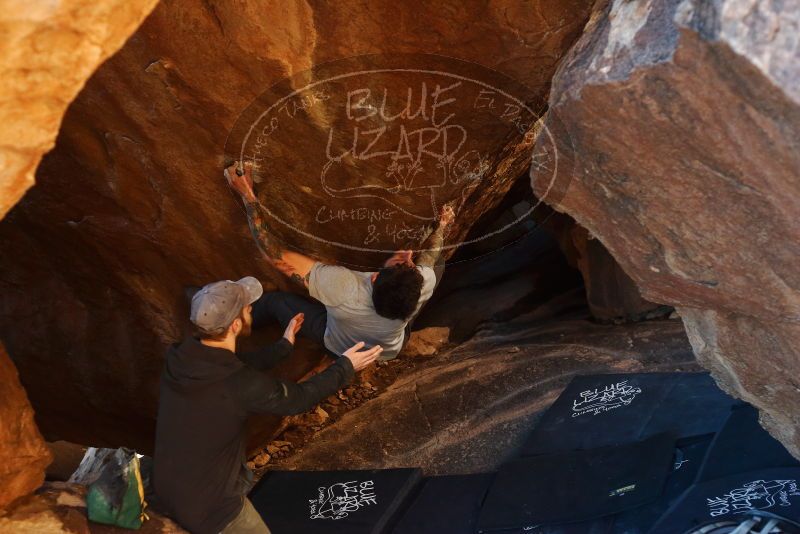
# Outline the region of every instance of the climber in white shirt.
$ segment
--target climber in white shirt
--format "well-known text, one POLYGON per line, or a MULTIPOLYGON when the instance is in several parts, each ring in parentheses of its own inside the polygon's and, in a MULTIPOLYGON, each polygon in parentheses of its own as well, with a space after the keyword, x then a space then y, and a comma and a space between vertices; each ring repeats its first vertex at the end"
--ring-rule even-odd
POLYGON ((277 246, 266 224, 268 217, 254 192, 251 165, 243 164, 243 171, 236 173, 237 163, 225 170, 225 176, 231 186, 241 197, 247 210, 249 226, 258 246, 265 258, 291 279, 307 288, 313 300, 293 293, 283 292, 266 293, 253 306, 253 325, 256 329, 274 318, 284 327, 298 313, 304 313, 305 319, 300 334, 323 345, 332 357, 337 357, 354 345, 353 340, 366 342, 367 346, 379 345, 383 347, 382 360, 392 359, 398 354, 408 336, 408 326, 425 302, 430 298, 443 270, 440 260, 446 231, 455 218, 452 208, 445 206, 441 212, 438 225, 425 242, 415 263, 412 250, 397 251, 377 272, 359 272, 340 266, 326 264, 302 254, 277 246))

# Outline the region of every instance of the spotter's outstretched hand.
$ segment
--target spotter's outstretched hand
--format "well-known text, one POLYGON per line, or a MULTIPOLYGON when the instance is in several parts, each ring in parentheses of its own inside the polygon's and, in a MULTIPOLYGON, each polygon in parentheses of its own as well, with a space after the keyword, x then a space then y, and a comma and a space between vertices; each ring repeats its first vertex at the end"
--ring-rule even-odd
POLYGON ((355 371, 360 371, 375 361, 382 351, 383 350, 381 346, 377 345, 369 349, 362 350, 365 345, 365 342, 359 342, 343 353, 343 357, 349 358, 355 371))
POLYGON ((293 346, 295 343, 295 337, 301 328, 304 321, 304 313, 298 313, 291 319, 287 326, 283 337, 289 341, 293 346))
POLYGON ((235 162, 224 170, 224 175, 230 187, 239 193, 246 202, 255 202, 256 198, 253 189, 252 166, 252 162, 245 162, 240 170, 243 171, 241 176, 236 172, 239 167, 239 162, 235 162))

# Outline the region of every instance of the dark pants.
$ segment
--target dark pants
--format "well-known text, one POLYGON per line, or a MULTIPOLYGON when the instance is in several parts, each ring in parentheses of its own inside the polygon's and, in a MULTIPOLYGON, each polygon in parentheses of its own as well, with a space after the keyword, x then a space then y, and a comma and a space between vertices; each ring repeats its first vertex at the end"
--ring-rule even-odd
MULTIPOLYGON (((292 318, 299 313, 304 313, 304 322, 299 332, 300 336, 315 342, 324 347, 324 337, 327 321, 327 312, 325 306, 316 300, 289 292, 269 292, 263 294, 261 298, 253 304, 252 310, 253 324, 254 329, 261 328, 276 320, 284 330, 292 318)), ((328 351, 332 356, 339 357, 333 353, 328 351)))

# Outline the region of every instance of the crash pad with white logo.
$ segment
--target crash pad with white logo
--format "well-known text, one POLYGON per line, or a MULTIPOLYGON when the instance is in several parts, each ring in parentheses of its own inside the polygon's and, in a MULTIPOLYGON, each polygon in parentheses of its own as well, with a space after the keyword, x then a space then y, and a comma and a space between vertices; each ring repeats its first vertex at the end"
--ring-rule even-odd
POLYGON ((554 403, 545 413, 522 448, 520 456, 524 456, 625 444, 641 440, 660 432, 672 432, 678 439, 717 432, 725 422, 732 406, 739 403, 720 390, 707 373, 643 373, 578 376, 573 379, 554 403))
POLYGON ((383 534, 414 488, 421 480, 420 469, 391 469, 385 470, 329 471, 271 471, 251 491, 249 497, 273 534, 292 534, 302 532, 312 532, 316 534, 383 534))

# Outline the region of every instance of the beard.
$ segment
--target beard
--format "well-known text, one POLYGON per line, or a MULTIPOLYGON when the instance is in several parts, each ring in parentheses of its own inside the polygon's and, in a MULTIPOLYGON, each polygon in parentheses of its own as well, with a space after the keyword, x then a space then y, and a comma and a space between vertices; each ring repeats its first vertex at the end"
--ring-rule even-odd
POLYGON ((244 319, 242 321, 242 327, 241 331, 239 335, 242 336, 248 336, 251 334, 252 330, 252 318, 248 321, 244 319))

